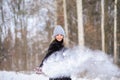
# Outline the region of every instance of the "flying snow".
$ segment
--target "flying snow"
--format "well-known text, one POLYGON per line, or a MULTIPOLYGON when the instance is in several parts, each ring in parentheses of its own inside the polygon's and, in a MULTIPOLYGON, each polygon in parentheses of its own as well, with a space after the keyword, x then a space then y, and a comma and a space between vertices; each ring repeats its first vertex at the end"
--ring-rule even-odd
POLYGON ((56 54, 51 55, 44 63, 43 67, 42 68, 43 72, 50 77, 56 77, 69 76, 76 75, 80 74, 78 75, 84 74, 84 76, 93 78, 94 77, 101 77, 105 78, 105 77, 109 78, 115 76, 120 77, 120 72, 119 68, 115 65, 113 63, 110 57, 105 53, 101 51, 97 50, 93 50, 83 47, 75 47, 67 50, 63 53, 60 51, 54 53, 56 54))

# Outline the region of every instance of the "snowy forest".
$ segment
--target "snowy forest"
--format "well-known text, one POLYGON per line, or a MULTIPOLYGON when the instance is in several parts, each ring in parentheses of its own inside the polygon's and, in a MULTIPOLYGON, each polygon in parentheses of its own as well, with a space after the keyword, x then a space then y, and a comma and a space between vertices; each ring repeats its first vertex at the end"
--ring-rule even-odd
POLYGON ((120 0, 0 0, 0 70, 13 71, 32 71, 37 65, 38 67, 41 62, 41 61, 45 55, 49 45, 52 39, 53 30, 55 26, 56 25, 62 25, 66 33, 66 37, 65 40, 66 46, 70 48, 76 46, 85 46, 93 50, 100 50, 113 57, 114 61, 115 64, 120 67, 120 0))

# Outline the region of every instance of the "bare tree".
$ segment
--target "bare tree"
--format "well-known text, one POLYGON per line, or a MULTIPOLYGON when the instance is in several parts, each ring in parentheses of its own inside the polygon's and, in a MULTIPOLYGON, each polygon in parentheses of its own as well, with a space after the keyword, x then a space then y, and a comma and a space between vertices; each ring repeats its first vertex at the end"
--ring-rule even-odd
POLYGON ((78 24, 78 44, 81 46, 85 45, 84 44, 84 34, 83 21, 82 8, 82 0, 77 0, 76 2, 77 6, 77 10, 78 24))
POLYGON ((101 35, 102 39, 101 37, 102 45, 102 51, 106 52, 105 51, 105 39, 104 26, 104 0, 101 0, 101 35))
POLYGON ((66 0, 63 0, 63 4, 64 12, 64 24, 66 35, 66 45, 69 46, 69 40, 68 29, 67 16, 67 15, 66 2, 66 0))
POLYGON ((117 47, 117 0, 115 0, 114 9, 114 62, 117 63, 118 61, 116 60, 118 60, 117 47))

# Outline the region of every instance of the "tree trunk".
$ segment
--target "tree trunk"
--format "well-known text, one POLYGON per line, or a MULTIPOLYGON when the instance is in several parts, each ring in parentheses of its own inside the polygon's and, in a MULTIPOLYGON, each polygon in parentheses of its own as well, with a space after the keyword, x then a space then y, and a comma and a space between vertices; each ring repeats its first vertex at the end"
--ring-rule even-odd
POLYGON ((105 51, 105 39, 104 26, 104 0, 101 0, 101 34, 102 40, 101 38, 102 44, 102 51, 106 52, 105 51))
POLYGON ((78 0, 76 1, 77 3, 77 10, 78 24, 78 43, 80 46, 84 46, 84 33, 83 22, 82 9, 82 0, 78 0))
POLYGON ((117 0, 115 0, 114 11, 114 62, 117 63, 118 61, 117 46, 117 0))
POLYGON ((68 28, 67 18, 67 14, 66 10, 67 12, 66 5, 66 0, 63 0, 63 4, 64 12, 64 24, 66 35, 66 39, 65 37, 66 41, 66 45, 69 46, 69 41, 68 28))

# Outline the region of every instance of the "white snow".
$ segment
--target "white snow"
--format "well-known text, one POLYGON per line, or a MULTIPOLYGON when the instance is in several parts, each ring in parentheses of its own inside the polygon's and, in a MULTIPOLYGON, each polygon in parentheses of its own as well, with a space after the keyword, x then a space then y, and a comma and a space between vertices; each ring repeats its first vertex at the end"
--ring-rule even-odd
POLYGON ((34 74, 35 73, 31 74, 26 74, 21 72, 17 72, 11 71, 10 72, 6 71, 0 71, 0 80, 49 80, 48 77, 46 77, 42 75, 34 74))
POLYGON ((50 56, 45 62, 42 69, 45 74, 46 75, 35 74, 35 72, 31 72, 31 70, 28 74, 28 72, 24 72, 6 71, 0 71, 0 80, 49 80, 49 77, 54 77, 67 76, 71 76, 72 80, 120 80, 120 69, 114 64, 113 63, 112 58, 107 55, 106 54, 106 53, 99 51, 96 50, 94 51, 87 48, 75 47, 76 48, 69 49, 62 54, 60 53, 62 52, 57 52, 53 55, 50 56))
MULTIPOLYGON (((7 71, 0 71, 0 80, 49 80, 49 78, 47 76, 35 74, 36 73, 27 74, 26 72, 26 74, 21 72, 7 71)), ((102 79, 98 77, 92 79, 90 78, 85 77, 79 78, 75 77, 77 76, 72 76, 72 80, 120 80, 120 78, 112 77, 110 78, 112 79, 103 79, 105 78, 102 79)))
POLYGON ((84 47, 80 48, 82 47, 74 47, 76 48, 69 49, 66 51, 61 55, 61 52, 57 52, 49 57, 44 63, 43 67, 42 68, 43 72, 50 77, 56 77, 67 76, 78 75, 78 73, 81 77, 81 75, 85 77, 94 78, 98 77, 102 79, 105 78, 108 80, 109 80, 113 77, 120 77, 120 69, 115 65, 113 63, 110 57, 105 53, 101 51, 94 51, 84 47))

